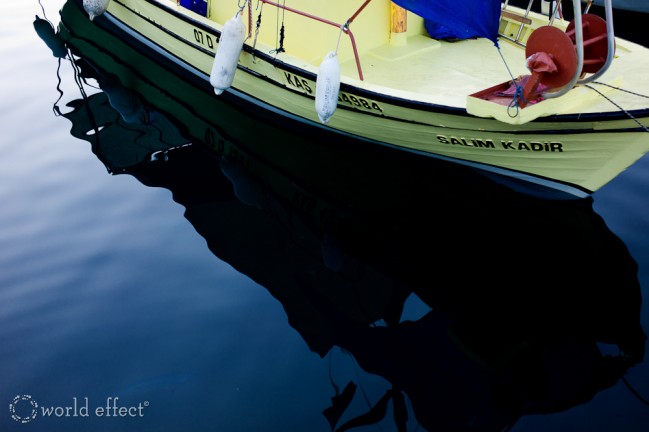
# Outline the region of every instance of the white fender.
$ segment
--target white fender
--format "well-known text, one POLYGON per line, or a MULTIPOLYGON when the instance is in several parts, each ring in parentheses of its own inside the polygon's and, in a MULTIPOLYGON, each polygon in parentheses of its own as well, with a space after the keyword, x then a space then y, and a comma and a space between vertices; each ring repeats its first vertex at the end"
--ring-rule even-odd
POLYGON ((224 26, 221 35, 215 56, 210 76, 210 82, 214 89, 216 95, 220 95, 225 90, 229 88, 232 84, 237 67, 239 57, 244 43, 246 32, 240 13, 237 13, 234 17, 227 21, 224 26))
POLYGON ((83 0, 83 6, 85 10, 89 15, 91 21, 98 16, 102 15, 106 10, 110 1, 111 0, 83 0))
POLYGON ((316 84, 316 99, 315 101, 316 111, 321 122, 326 124, 334 114, 337 107, 338 99, 338 95, 340 87, 340 67, 336 53, 332 51, 326 55, 319 68, 316 84))

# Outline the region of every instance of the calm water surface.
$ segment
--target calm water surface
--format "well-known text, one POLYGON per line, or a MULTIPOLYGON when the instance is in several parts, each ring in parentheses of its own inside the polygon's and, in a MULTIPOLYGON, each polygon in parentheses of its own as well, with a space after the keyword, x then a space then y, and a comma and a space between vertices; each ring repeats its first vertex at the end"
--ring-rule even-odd
MULTIPOLYGON (((38 1, 0 1, 1 94, 0 118, 0 431, 327 431, 331 426, 323 412, 351 381, 356 390, 348 407, 342 408, 338 426, 374 407, 383 396, 389 397, 385 416, 378 410, 377 423, 357 430, 397 431, 393 413, 407 412, 407 430, 463 430, 462 425, 502 425, 501 420, 528 410, 511 431, 647 431, 649 410, 617 376, 601 390, 586 390, 581 400, 566 396, 592 386, 582 372, 600 363, 593 346, 615 357, 618 343, 638 348, 634 322, 649 330, 647 303, 649 281, 649 159, 645 157, 595 195, 591 206, 545 206, 485 185, 492 197, 461 198, 439 191, 443 177, 433 195, 393 192, 370 209, 384 209, 392 218, 370 213, 367 223, 353 224, 348 216, 338 217, 336 235, 316 235, 311 221, 257 182, 231 181, 240 167, 225 164, 178 132, 160 138, 170 125, 169 115, 148 111, 153 128, 123 125, 127 142, 116 138, 104 149, 91 146, 93 132, 81 139, 72 126, 83 119, 68 102, 85 100, 107 108, 107 99, 90 78, 80 88, 71 62, 57 59, 33 30, 34 16, 44 17, 38 1), (390 327, 373 308, 383 308, 406 287, 410 293, 403 315, 415 324, 390 327), (530 313, 533 331, 549 330, 542 344, 526 348, 515 329, 530 313), (563 327, 564 319, 599 334, 612 334, 610 341, 577 340, 563 327), (147 155, 168 145, 178 149, 151 158, 147 155), (143 154, 145 163, 131 164, 129 158, 143 154), (423 213, 429 199, 436 213, 423 213), (439 287, 442 300, 429 292, 439 287), (445 307, 430 309, 437 300, 445 307)), ((641 395, 649 399, 649 365, 644 361, 627 370, 626 380, 641 395)), ((43 1, 47 18, 58 24, 61 1, 43 1)), ((344 188, 337 193, 354 203, 351 191, 344 188)))

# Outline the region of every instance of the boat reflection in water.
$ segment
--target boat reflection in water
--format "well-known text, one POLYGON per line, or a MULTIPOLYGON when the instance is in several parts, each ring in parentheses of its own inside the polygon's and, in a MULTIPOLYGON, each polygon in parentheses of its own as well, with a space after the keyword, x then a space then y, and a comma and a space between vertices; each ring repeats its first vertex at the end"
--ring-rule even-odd
POLYGON ((313 352, 324 357, 336 346, 351 354, 365 372, 385 378, 392 387, 367 413, 350 411, 350 402, 359 397, 354 381, 332 395, 332 406, 322 408, 333 428, 342 430, 392 417, 398 430, 417 421, 425 430, 500 431, 515 423, 523 415, 559 412, 584 403, 621 380, 628 369, 644 359, 645 334, 640 325, 640 293, 636 264, 625 246, 593 210, 591 198, 579 201, 543 201, 513 192, 467 169, 352 142, 330 142, 325 132, 315 138, 268 123, 255 114, 238 111, 147 59, 131 61, 138 53, 92 26, 60 29, 60 35, 74 54, 80 83, 96 81, 103 90, 69 103, 63 115, 72 122, 71 134, 87 142, 112 174, 130 174, 147 186, 166 187, 186 210, 185 215, 216 256, 263 286, 282 303, 289 321, 313 352), (408 317, 406 303, 415 298, 427 305, 424 315, 408 317))

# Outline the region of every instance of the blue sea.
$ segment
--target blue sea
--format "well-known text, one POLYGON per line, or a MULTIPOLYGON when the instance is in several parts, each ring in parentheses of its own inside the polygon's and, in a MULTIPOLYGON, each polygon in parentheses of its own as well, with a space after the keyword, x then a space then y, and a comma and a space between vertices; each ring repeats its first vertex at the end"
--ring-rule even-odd
MULTIPOLYGON (((93 78, 79 79, 80 64, 57 58, 33 29, 36 15, 57 25, 63 0, 0 1, 0 126, 0 431, 212 431, 216 432, 357 430, 378 431, 646 432, 649 427, 649 363, 643 356, 643 332, 649 328, 649 157, 645 156, 582 204, 543 203, 506 191, 484 178, 443 166, 435 174, 390 165, 393 156, 379 151, 369 168, 323 157, 321 174, 292 173, 288 162, 257 161, 255 178, 234 158, 221 158, 187 135, 171 112, 158 112, 144 100, 136 122, 127 122, 93 78), (89 124, 84 103, 103 109, 89 124)), ((286 144, 285 132, 271 125, 286 144)), ((248 124, 231 124, 232 129, 246 129, 248 124)))

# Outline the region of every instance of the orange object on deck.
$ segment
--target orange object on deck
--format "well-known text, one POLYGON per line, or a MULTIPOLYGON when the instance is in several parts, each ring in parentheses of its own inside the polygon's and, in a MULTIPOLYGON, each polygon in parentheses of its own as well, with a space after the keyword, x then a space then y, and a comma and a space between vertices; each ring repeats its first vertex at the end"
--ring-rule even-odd
POLYGON ((576 71, 578 60, 574 44, 568 35, 560 29, 549 26, 537 28, 530 36, 526 48, 526 56, 532 75, 525 86, 523 92, 523 96, 518 103, 520 107, 525 107, 529 101, 538 96, 536 91, 540 83, 550 89, 561 88, 570 82, 576 71))

